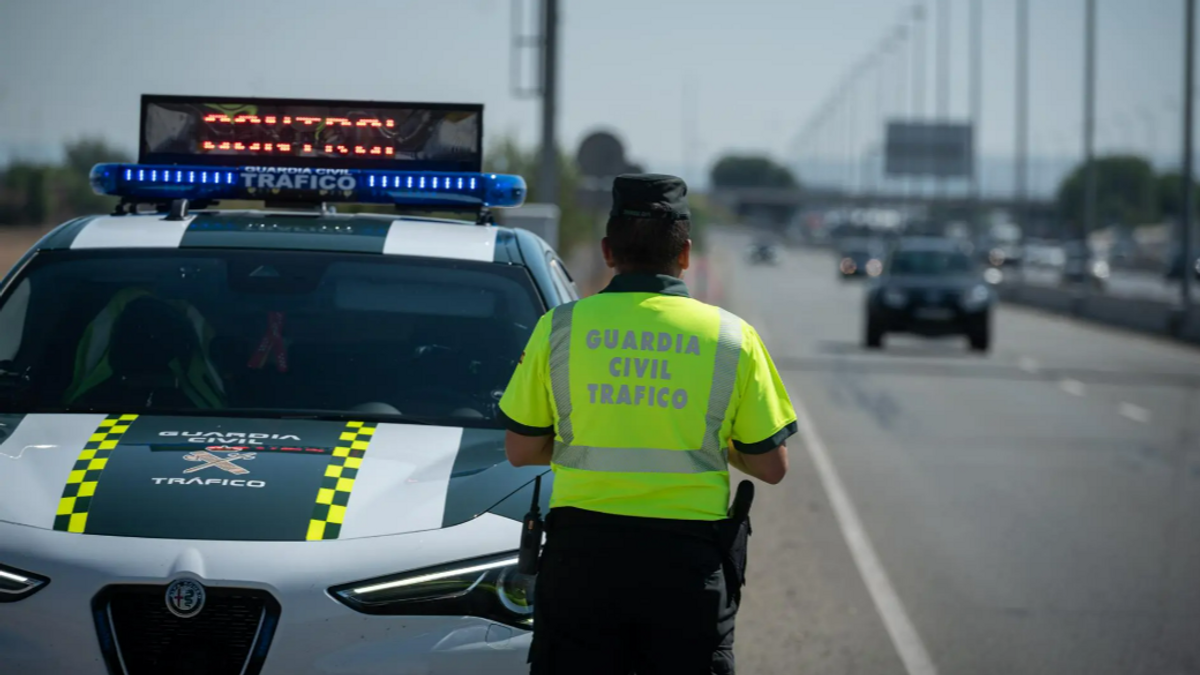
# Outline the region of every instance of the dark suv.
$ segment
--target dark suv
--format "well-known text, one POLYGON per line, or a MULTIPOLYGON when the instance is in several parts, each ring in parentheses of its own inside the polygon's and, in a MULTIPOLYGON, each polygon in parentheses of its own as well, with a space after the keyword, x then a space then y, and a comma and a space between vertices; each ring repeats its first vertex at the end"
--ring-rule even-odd
POLYGON ((955 241, 941 238, 920 237, 901 240, 888 257, 883 272, 868 290, 864 341, 867 348, 882 348, 886 333, 908 333, 925 336, 966 335, 972 350, 987 351, 990 346, 990 318, 994 295, 971 256, 955 241))

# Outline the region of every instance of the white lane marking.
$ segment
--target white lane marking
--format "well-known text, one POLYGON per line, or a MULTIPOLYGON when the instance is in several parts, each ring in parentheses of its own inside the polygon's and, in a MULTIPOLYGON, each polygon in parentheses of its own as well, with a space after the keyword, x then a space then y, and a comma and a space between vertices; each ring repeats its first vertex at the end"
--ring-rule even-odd
POLYGON ((1023 371, 1029 373, 1037 373, 1040 369, 1040 365, 1038 361, 1030 357, 1023 356, 1018 359, 1018 368, 1023 371))
POLYGON ((1119 414, 1133 421, 1144 423, 1148 423, 1151 419, 1151 414, 1149 410, 1131 403, 1123 402, 1118 407, 1119 414))
MULTIPOLYGON (((796 413, 799 432, 816 467, 823 487, 830 500, 838 524, 856 565, 908 675, 937 675, 937 669, 891 582, 858 514, 805 405, 799 397, 793 395, 792 402, 796 413)), ((763 342, 770 342, 764 323, 757 321, 753 324, 763 342)))
POLYGON ((1059 382, 1059 387, 1065 392, 1077 396, 1084 396, 1086 392, 1086 386, 1081 382, 1074 379, 1064 379, 1059 382))
POLYGON ((792 397, 801 435, 816 466, 823 486, 830 499, 838 523, 860 573, 897 651, 909 675, 936 675, 937 670, 898 595, 892 585, 854 506, 804 405, 798 398, 792 397))

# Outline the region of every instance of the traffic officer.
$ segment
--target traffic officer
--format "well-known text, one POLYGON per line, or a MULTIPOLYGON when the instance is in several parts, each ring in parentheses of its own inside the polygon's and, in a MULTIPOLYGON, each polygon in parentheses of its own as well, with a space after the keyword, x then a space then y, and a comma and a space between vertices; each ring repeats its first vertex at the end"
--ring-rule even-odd
POLYGON ((763 343, 753 327, 725 310, 691 299, 681 276, 688 267, 691 247, 685 183, 674 176, 620 175, 613 184, 613 204, 601 249, 616 277, 598 295, 556 307, 539 321, 500 403, 507 424, 506 455, 513 465, 551 465, 555 475, 535 595, 534 637, 530 657, 532 675, 733 674, 733 628, 742 578, 731 578, 718 527, 727 520, 730 498, 729 464, 772 485, 781 482, 787 470, 786 439, 797 430, 795 411, 763 343))

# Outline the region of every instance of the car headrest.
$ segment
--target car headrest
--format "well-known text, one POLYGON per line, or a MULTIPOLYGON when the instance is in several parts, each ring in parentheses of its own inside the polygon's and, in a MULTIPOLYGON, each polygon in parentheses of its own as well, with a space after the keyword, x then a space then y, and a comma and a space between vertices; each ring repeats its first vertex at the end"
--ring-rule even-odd
POLYGON ((196 329, 183 312, 165 301, 156 298, 144 297, 133 301, 125 308, 114 325, 110 339, 109 362, 115 373, 122 376, 171 375, 170 363, 177 359, 183 366, 199 349, 199 341, 196 329))

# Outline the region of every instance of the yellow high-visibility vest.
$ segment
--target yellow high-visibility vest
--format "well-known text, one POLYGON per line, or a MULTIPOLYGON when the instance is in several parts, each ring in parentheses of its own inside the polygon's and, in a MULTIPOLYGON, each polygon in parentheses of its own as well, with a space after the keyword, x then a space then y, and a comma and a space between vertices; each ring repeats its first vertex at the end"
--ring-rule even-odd
POLYGON ((601 294, 554 308, 539 321, 500 404, 510 429, 527 435, 556 434, 552 465, 556 475, 550 507, 572 507, 619 515, 689 520, 716 520, 725 518, 729 499, 728 444, 749 455, 774 449, 796 430, 796 414, 767 350, 753 327, 725 310, 689 298, 683 281, 665 275, 619 274, 601 294))

